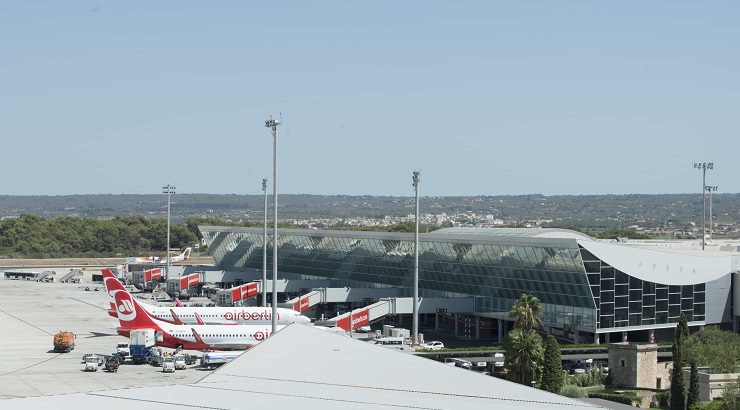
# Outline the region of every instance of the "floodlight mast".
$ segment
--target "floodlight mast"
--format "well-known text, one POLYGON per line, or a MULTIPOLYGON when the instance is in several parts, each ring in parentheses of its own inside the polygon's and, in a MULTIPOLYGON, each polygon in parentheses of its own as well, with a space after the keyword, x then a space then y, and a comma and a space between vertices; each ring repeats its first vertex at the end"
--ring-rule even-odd
POLYGON ((170 266, 171 265, 170 258, 170 226, 171 217, 170 219, 171 201, 171 194, 174 194, 176 187, 169 184, 163 187, 163 193, 166 193, 168 195, 167 204, 167 256, 166 265, 165 280, 169 280, 170 266))
POLYGON ((262 184, 262 188, 264 195, 264 212, 263 235, 263 261, 262 284, 262 308, 267 306, 266 281, 267 282, 266 276, 267 266, 267 213, 268 208, 267 197, 267 184, 268 178, 263 178, 262 184))
POLYGON ((413 289, 413 313, 412 336, 412 345, 418 345, 419 341, 418 334, 419 304, 419 294, 418 290, 419 282, 419 271, 418 267, 419 263, 418 259, 419 249, 419 195, 420 171, 414 171, 412 179, 415 192, 415 226, 414 249, 414 266, 413 289))
POLYGON ((706 182, 705 184, 706 174, 706 170, 709 169, 709 170, 713 169, 713 162, 705 162, 701 163, 693 163, 693 168, 702 170, 702 176, 703 174, 702 183, 702 193, 703 211, 702 238, 701 242, 702 246, 702 250, 705 250, 705 246, 706 232, 705 233, 706 225, 706 199, 705 190, 706 182))
POLYGON ((272 316, 271 320, 272 328, 272 334, 277 333, 277 285, 276 281, 277 275, 277 249, 278 245, 277 234, 277 227, 278 219, 277 215, 278 203, 277 178, 277 172, 278 168, 277 161, 277 156, 278 126, 282 123, 272 118, 265 121, 265 126, 271 129, 274 142, 273 175, 273 240, 272 287, 272 316))
POLYGON ((713 211, 712 213, 713 207, 713 192, 717 192, 718 186, 706 186, 705 189, 710 192, 709 193, 709 223, 710 221, 709 228, 709 236, 710 240, 713 240, 713 211))

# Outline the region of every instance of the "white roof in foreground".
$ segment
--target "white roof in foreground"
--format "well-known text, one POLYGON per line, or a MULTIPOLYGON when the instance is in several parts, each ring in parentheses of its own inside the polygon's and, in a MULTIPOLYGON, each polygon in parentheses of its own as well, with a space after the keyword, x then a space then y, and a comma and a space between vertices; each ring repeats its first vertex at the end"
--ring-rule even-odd
POLYGON ((268 408, 341 410, 352 409, 402 408, 425 409, 509 409, 515 407, 520 410, 565 409, 593 409, 602 407, 487 376, 427 359, 373 345, 302 325, 294 324, 286 327, 235 360, 193 384, 125 389, 84 393, 3 400, 3 408, 24 409, 74 408, 78 410, 98 410, 102 408, 126 408, 167 410, 201 408, 220 409, 268 408))

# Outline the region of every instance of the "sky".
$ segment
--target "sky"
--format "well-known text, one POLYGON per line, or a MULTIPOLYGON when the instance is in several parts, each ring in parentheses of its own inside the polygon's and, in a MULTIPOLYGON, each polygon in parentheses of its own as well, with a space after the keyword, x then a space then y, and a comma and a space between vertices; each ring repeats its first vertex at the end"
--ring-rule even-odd
POLYGON ((702 187, 702 172, 693 167, 694 162, 712 162, 715 168, 706 171, 706 184, 718 187, 717 193, 740 193, 738 118, 740 105, 740 1, 533 1, 114 1, 5 1, 0 2, 0 129, 4 177, 0 182, 0 195, 161 194, 163 185, 174 184, 177 193, 262 194, 262 179, 268 177, 268 193, 273 193, 274 139, 264 120, 282 117, 277 139, 278 194, 413 196, 412 172, 420 170, 420 196, 556 194, 560 195, 698 193, 702 187))

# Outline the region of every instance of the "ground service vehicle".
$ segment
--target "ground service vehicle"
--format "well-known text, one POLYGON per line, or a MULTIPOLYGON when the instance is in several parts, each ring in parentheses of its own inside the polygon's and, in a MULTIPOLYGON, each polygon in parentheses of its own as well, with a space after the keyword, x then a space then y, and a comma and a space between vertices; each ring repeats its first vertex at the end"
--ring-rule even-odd
POLYGON ((235 351, 233 352, 209 352, 204 354, 201 358, 201 366, 208 367, 206 368, 211 369, 222 366, 224 364, 233 360, 245 351, 235 351))
POLYGON ((130 352, 130 344, 125 342, 122 342, 117 344, 117 353, 122 356, 127 357, 125 356, 129 356, 130 352))
POLYGON ((99 361, 97 356, 95 355, 90 355, 85 359, 84 370, 85 371, 97 371, 99 366, 99 361))
POLYGON ((109 372, 117 372, 119 366, 119 362, 117 359, 110 357, 112 358, 106 359, 104 366, 105 370, 109 372))
POLYGON ((162 371, 166 373, 169 372, 174 372, 175 370, 175 363, 173 358, 172 357, 168 357, 163 360, 162 365, 162 371))
POLYGON ((174 361, 174 365, 176 370, 182 370, 186 369, 186 360, 184 356, 185 355, 177 355, 173 357, 174 361))
POLYGON ((60 332, 54 335, 54 352, 61 352, 65 353, 75 349, 75 337, 74 333, 70 332, 60 332))

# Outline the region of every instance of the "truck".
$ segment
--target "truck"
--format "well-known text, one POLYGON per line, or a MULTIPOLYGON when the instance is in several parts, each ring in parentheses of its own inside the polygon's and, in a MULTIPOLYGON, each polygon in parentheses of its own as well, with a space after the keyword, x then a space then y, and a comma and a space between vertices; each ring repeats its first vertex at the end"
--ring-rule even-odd
POLYGON ((131 330, 129 348, 131 357, 134 364, 141 364, 146 363, 147 357, 151 354, 150 349, 156 344, 155 339, 155 333, 154 329, 138 329, 134 330, 131 330))
POLYGON ((204 353, 201 359, 201 366, 211 369, 219 367, 228 362, 232 361, 237 357, 246 351, 232 351, 230 352, 212 352, 204 353))
POLYGON ((53 339, 54 347, 55 352, 65 353, 69 352, 75 348, 75 336, 73 332, 60 331, 59 333, 55 334, 53 339))
POLYGON ((125 342, 121 342, 117 344, 117 353, 123 357, 126 357, 130 355, 130 343, 125 342))

